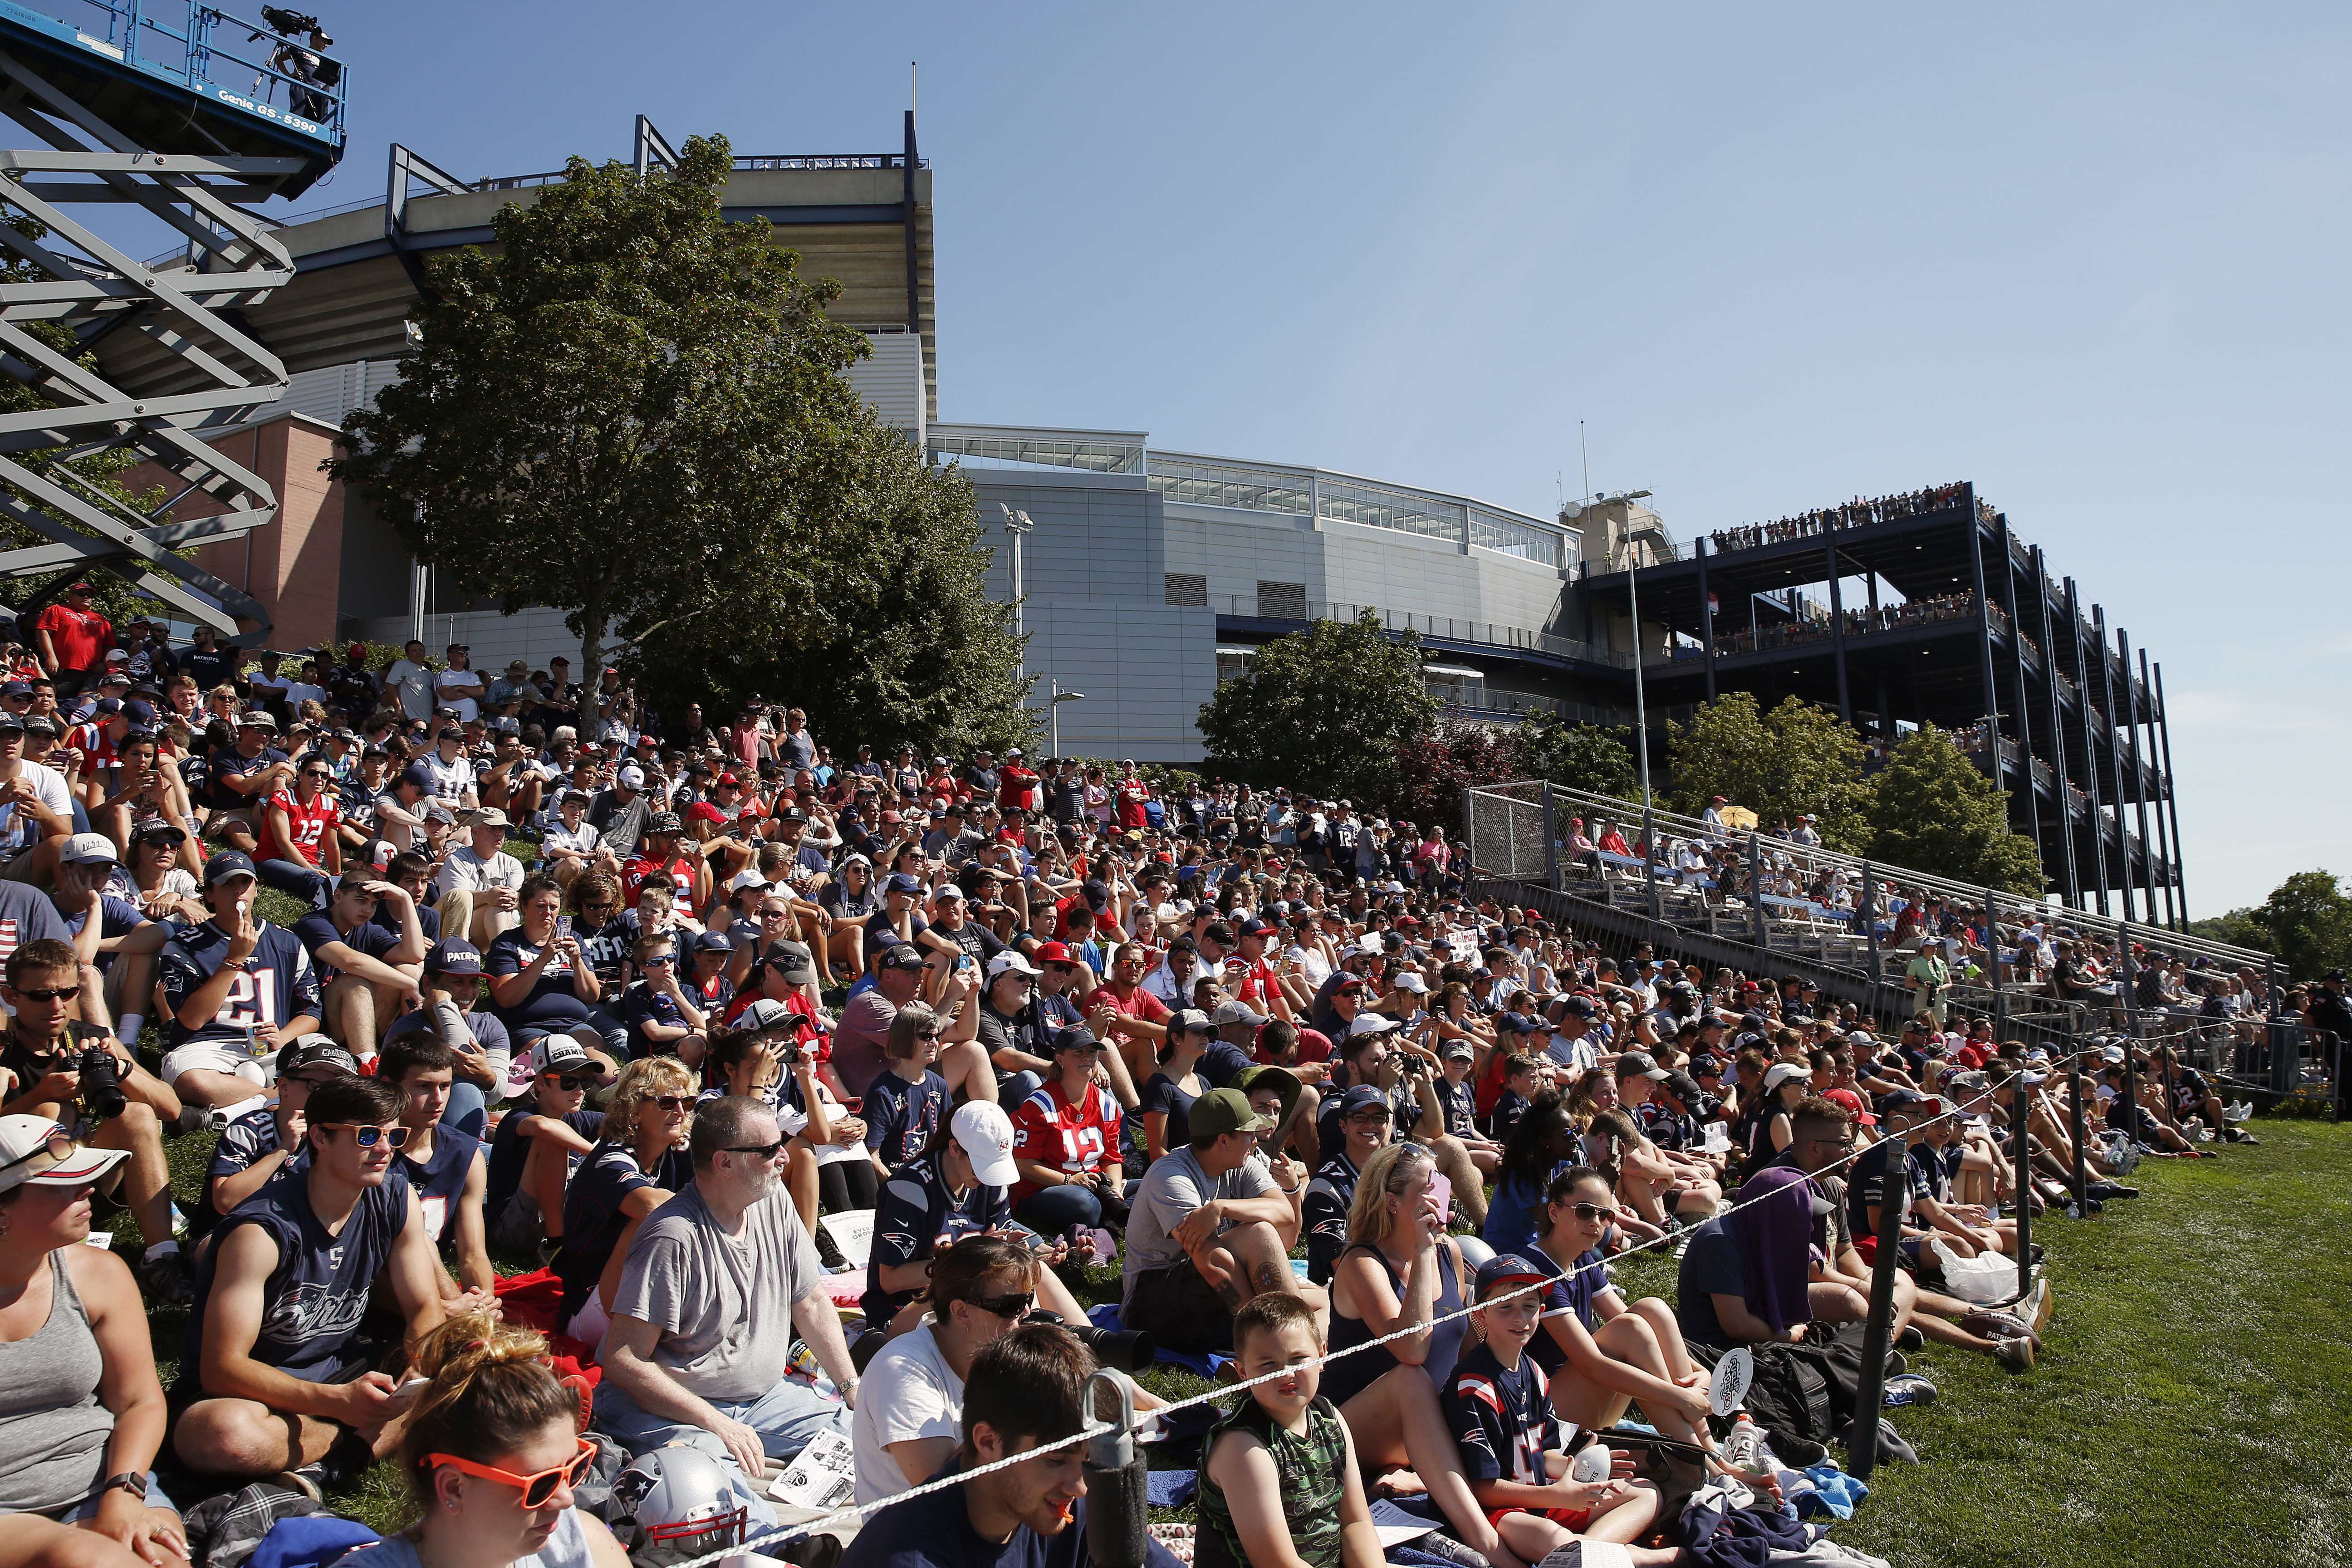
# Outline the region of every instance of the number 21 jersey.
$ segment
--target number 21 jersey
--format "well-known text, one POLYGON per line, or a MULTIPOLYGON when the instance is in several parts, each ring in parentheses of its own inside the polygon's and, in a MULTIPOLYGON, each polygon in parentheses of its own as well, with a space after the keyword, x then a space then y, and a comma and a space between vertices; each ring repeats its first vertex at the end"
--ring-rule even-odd
POLYGON ((191 1042, 244 1045, 249 1030, 265 1025, 282 1028, 299 1016, 320 1016, 320 985, 303 944, 288 930, 268 921, 260 922, 258 944, 242 964, 214 1019, 194 1030, 181 1024, 177 1011, 223 967, 231 939, 209 920, 203 924, 184 928, 162 949, 159 963, 161 984, 173 1011, 166 1020, 167 1049, 191 1042))

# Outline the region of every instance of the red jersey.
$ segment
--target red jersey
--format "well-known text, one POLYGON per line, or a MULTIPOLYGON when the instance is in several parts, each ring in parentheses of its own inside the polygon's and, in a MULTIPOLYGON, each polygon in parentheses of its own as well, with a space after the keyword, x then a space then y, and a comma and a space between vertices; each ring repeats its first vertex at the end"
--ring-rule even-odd
MULTIPOLYGON (((1121 1110, 1108 1089, 1089 1081, 1079 1102, 1069 1103, 1058 1078, 1026 1097, 1012 1114, 1015 1158, 1045 1164, 1070 1175, 1102 1171, 1120 1156, 1121 1110)), ((1038 1184, 1024 1181, 1014 1185, 1012 1201, 1018 1203, 1040 1190, 1038 1184)))
POLYGON ((650 857, 640 856, 629 861, 624 868, 622 879, 625 906, 636 908, 646 880, 657 873, 667 873, 677 887, 680 904, 691 906, 696 899, 698 882, 694 863, 682 856, 665 863, 650 857))
POLYGON ((98 767, 110 767, 120 762, 117 743, 106 736, 102 722, 91 721, 74 726, 65 739, 65 746, 82 759, 79 770, 85 777, 91 775, 98 767))
POLYGON ((266 804, 258 836, 259 858, 290 860, 295 858, 278 838, 270 808, 285 811, 293 844, 314 867, 323 865, 322 845, 327 835, 334 831, 340 823, 340 811, 336 796, 322 788, 306 808, 290 790, 281 789, 272 794, 266 804))
POLYGON ((1150 826, 1145 804, 1151 798, 1150 788, 1139 776, 1122 780, 1118 787, 1116 796, 1120 827, 1140 829, 1150 826))
POLYGON ((65 604, 52 604, 43 612, 36 626, 47 633, 61 670, 88 670, 98 664, 112 643, 110 621, 95 610, 79 611, 65 604))
POLYGON ((1105 984, 1090 993, 1084 1003, 1089 1011, 1098 1005, 1108 1006, 1120 1016, 1152 1024, 1163 1024, 1171 1015, 1171 1009, 1156 996, 1139 984, 1124 997, 1120 996, 1113 984, 1105 984))
POLYGON ((1281 994, 1277 977, 1262 957, 1255 962, 1244 961, 1248 964, 1239 983, 1232 991, 1234 998, 1263 1013, 1271 1013, 1271 999, 1281 994))

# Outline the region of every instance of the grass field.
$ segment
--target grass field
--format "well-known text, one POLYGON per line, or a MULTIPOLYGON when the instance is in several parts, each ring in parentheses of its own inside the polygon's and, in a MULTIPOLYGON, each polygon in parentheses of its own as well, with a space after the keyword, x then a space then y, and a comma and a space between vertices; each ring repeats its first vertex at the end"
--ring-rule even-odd
MULTIPOLYGON (((2352 1131, 2313 1121, 2260 1121, 2261 1148, 2226 1148, 2215 1161, 2147 1163, 2138 1174, 2142 1198, 2112 1204, 2105 1218, 2042 1226, 2058 1308, 2039 1369, 2012 1376, 1983 1359, 1933 1346, 1910 1357, 1943 1391, 1937 1404, 1894 1415, 1925 1463, 1881 1467, 1872 1497, 1835 1538, 1906 1568, 2146 1568, 2233 1562, 2316 1568, 2352 1561, 2352 1336, 2343 1325, 2352 1297, 2352 1131)), ((405 1511, 388 1465, 340 1501, 341 1510, 383 1530, 405 1511)), ((213 1139, 202 1134, 174 1140, 169 1148, 181 1204, 193 1204, 213 1139)), ((1673 1263, 1655 1252, 1617 1267, 1628 1296, 1673 1295, 1673 1263)), ((167 1387, 176 1374, 185 1316, 176 1308, 152 1314, 157 1356, 167 1387)), ((1183 1372, 1160 1367, 1142 1381, 1171 1398, 1198 1394, 1208 1385, 1183 1372)), ((1072 1280, 1087 1301, 1116 1299, 1116 1271, 1097 1268, 1072 1280)), ((125 1216, 117 1223, 118 1248, 135 1259, 138 1237, 125 1216)))

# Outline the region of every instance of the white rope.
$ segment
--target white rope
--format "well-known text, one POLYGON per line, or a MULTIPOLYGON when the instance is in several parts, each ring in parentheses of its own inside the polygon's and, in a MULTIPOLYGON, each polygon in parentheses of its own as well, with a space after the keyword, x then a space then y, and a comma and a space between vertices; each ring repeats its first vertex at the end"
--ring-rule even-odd
MULTIPOLYGON (((755 1550, 761 1543, 820 1532, 848 1522, 861 1523, 885 1508, 961 1485, 969 1480, 1101 1436, 1104 1427, 1092 1428, 919 1485, 876 1502, 842 1509, 805 1521, 772 1527, 737 1544, 676 1564, 672 1568, 705 1568, 725 1558, 755 1550)), ((1417 1336, 1517 1295, 1547 1289, 1554 1281, 1549 1279, 1513 1288, 1427 1321, 1414 1322, 1339 1352, 1325 1353, 1311 1363, 1286 1366, 1256 1377, 1220 1385, 1207 1392, 1157 1407, 1151 1414, 1165 1416, 1181 1410, 1223 1401, 1261 1384, 1296 1375, 1301 1365, 1320 1367, 1340 1358, 1417 1336)), ((1671 1231, 1613 1255, 1621 1259, 1668 1243, 1675 1234, 1671 1231)), ((1868 1151, 1859 1147, 1808 1176, 1829 1174, 1868 1151)), ((1921 1130, 1960 1113, 1957 1106, 1914 1126, 1921 1130)), ((1779 1194, 1761 1194, 1725 1212, 1734 1213, 1779 1194)))

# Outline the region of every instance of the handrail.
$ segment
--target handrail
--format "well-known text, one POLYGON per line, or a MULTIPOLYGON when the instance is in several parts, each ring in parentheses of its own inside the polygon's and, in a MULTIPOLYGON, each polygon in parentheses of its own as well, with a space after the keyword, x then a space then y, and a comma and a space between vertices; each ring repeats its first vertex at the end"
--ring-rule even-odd
POLYGON ((1210 595, 1208 606, 1232 617, 1304 622, 1321 620, 1352 622, 1366 609, 1377 614, 1388 631, 1412 631, 1429 637, 1631 668, 1631 656, 1532 628, 1367 605, 1263 595, 1210 595))

